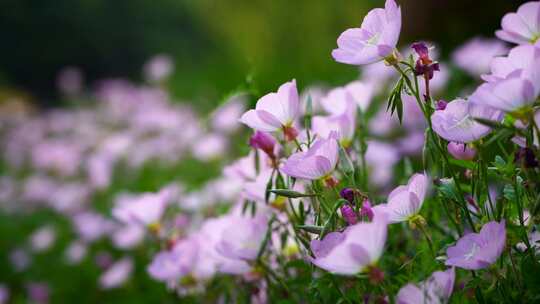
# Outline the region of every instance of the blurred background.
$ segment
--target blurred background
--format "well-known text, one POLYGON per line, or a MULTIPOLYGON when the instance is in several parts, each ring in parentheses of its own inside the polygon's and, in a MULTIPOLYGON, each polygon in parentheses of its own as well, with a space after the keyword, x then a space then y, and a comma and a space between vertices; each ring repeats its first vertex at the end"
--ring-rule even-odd
MULTIPOLYGON (((116 77, 129 78, 136 81, 142 77, 141 67, 152 55, 164 53, 173 57, 176 67, 169 89, 176 98, 196 99, 199 104, 211 107, 224 95, 250 82, 259 90, 265 92, 292 78, 298 79, 300 86, 320 82, 339 84, 357 77, 356 68, 334 62, 329 55, 339 34, 347 28, 358 26, 369 8, 385 5, 383 0, 273 0, 164 0, 156 1, 134 0, 57 0, 53 1, 31 0, 1 0, 0 5, 0 35, 2 42, 0 49, 0 98, 17 94, 41 106, 55 106, 60 104, 55 83, 58 71, 66 66, 76 66, 82 70, 87 84, 91 85, 98 79, 116 77)), ((403 11, 402 44, 419 39, 437 42, 443 55, 448 55, 453 47, 477 34, 492 38, 504 13, 516 9, 522 1, 500 0, 408 0, 399 1, 403 11)))

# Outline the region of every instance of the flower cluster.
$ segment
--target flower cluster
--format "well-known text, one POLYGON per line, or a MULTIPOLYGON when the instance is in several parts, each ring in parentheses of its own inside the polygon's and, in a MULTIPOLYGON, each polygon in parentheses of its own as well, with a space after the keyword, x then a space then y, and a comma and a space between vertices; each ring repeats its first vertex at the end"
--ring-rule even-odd
MULTIPOLYGON (((103 270, 98 283, 103 289, 120 287, 135 269, 134 248, 148 248, 146 274, 183 297, 198 296, 201 302, 235 302, 272 303, 287 297, 298 303, 368 303, 533 302, 540 296, 535 270, 540 269, 539 221, 540 207, 540 2, 529 2, 503 17, 496 39, 475 38, 453 52, 451 63, 442 61, 431 43, 417 42, 401 50, 397 48, 401 27, 401 7, 393 0, 386 0, 385 7, 370 10, 359 28, 348 29, 340 35, 331 56, 338 62, 362 67, 360 78, 338 87, 300 89, 294 78, 265 96, 238 96, 213 112, 209 120, 200 120, 190 108, 170 103, 163 89, 106 81, 96 96, 103 102, 95 108, 52 112, 40 117, 2 117, 3 154, 13 173, 0 179, 0 201, 5 212, 21 212, 20 207, 49 208, 69 219, 77 236, 65 251, 71 265, 82 261, 93 243, 108 238, 122 257, 113 258, 107 250, 95 253, 96 264, 103 270), (184 164, 198 162, 205 170, 220 160, 228 162, 214 178, 189 184, 176 179, 184 164), (162 172, 149 190, 112 192, 113 185, 128 191, 138 182, 136 175, 158 166, 173 167, 173 175, 162 172), (233 134, 242 124, 250 129, 249 141, 240 143, 249 152, 237 159, 227 160, 228 147, 234 143, 233 134), (468 78, 472 87, 462 88, 462 96, 451 96, 446 89, 456 73, 468 78), (111 200, 105 214, 90 202, 104 196, 111 200), (254 109, 244 110, 246 100, 253 100, 254 109)), ((18 272, 30 267, 31 257, 49 249, 57 238, 53 226, 45 225, 30 235, 28 244, 11 250, 11 263, 18 272)), ((173 66, 166 57, 159 57, 145 67, 149 82, 162 85, 173 66)), ((48 287, 35 282, 27 284, 35 298, 48 296, 48 287)), ((8 296, 8 287, 0 286, 0 299, 8 296)), ((158 175, 138 177, 156 180, 158 175)))

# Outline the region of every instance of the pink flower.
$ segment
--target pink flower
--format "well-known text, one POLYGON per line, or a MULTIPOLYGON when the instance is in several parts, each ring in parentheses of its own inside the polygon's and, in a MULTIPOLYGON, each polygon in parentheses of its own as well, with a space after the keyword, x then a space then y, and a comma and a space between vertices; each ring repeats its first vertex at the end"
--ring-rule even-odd
POLYGON ((75 229, 79 235, 84 241, 91 242, 95 241, 100 238, 106 234, 111 230, 112 226, 110 222, 102 216, 100 214, 88 211, 89 212, 82 212, 73 216, 73 224, 75 229))
POLYGON ((100 276, 99 281, 101 288, 106 289, 110 289, 120 287, 128 279, 132 272, 134 267, 132 258, 127 257, 118 261, 113 264, 100 276))
POLYGON ((56 239, 56 232, 54 228, 50 226, 43 226, 31 234, 30 239, 30 243, 31 247, 34 252, 42 252, 48 250, 54 243, 56 239))
POLYGON ((253 218, 246 216, 229 215, 227 218, 228 220, 223 230, 220 231, 221 236, 221 240, 217 243, 216 248, 217 252, 223 256, 230 259, 246 261, 255 260, 267 230, 268 222, 268 218, 264 215, 257 215, 253 218))
POLYGON ((297 178, 311 180, 315 180, 326 177, 334 170, 338 160, 338 144, 334 134, 330 135, 328 139, 318 139, 307 152, 298 152, 290 156, 287 160, 282 169, 282 172, 290 176, 297 178))
POLYGON ((370 169, 370 183, 379 186, 383 186, 391 180, 393 176, 393 167, 400 159, 398 151, 395 147, 390 144, 373 140, 368 142, 368 147, 366 153, 366 161, 370 169))
POLYGON ((244 95, 235 95, 230 98, 223 104, 218 108, 216 109, 212 115, 211 124, 213 129, 217 132, 228 134, 233 132, 237 130, 239 126, 238 121, 242 114, 245 110, 246 96, 244 95))
POLYGON ((0 284, 0 304, 4 304, 8 302, 10 293, 9 294, 9 290, 4 284, 0 284))
POLYGON ((311 249, 314 255, 311 260, 313 264, 323 269, 336 274, 349 275, 353 275, 367 270, 367 267, 372 266, 378 261, 383 251, 387 233, 387 222, 385 214, 376 214, 373 222, 368 223, 364 222, 350 226, 343 232, 333 232, 328 234, 321 240, 313 240, 311 243, 311 249))
POLYGON ((388 216, 389 223, 396 223, 406 221, 418 213, 421 208, 428 190, 429 185, 429 181, 426 175, 422 174, 414 174, 409 180, 408 184, 399 186, 390 193, 388 197, 388 203, 375 206, 374 210, 385 212, 388 216))
POLYGON ((490 65, 490 70, 491 74, 486 75, 482 75, 482 79, 488 82, 493 82, 513 76, 518 75, 522 75, 526 70, 528 74, 530 74, 529 70, 537 66, 536 64, 540 59, 540 42, 538 42, 534 45, 529 44, 517 46, 510 50, 509 54, 506 56, 492 58, 490 65))
POLYGON ((533 1, 522 4, 518 9, 516 13, 509 13, 504 16, 501 22, 502 31, 501 29, 496 32, 496 36, 501 39, 513 43, 520 44, 535 43, 540 37, 540 2, 536 1, 533 1))
POLYGON ((394 50, 398 41, 401 28, 401 9, 397 5, 394 0, 387 0, 384 9, 378 8, 371 10, 365 17, 360 28, 355 28, 349 29, 342 33, 337 41, 338 48, 333 50, 332 55, 336 61, 347 64, 360 65, 372 63, 383 59, 391 54, 394 50))
POLYGON ((428 280, 419 283, 418 285, 410 283, 401 288, 397 295, 396 300, 396 304, 406 304, 429 303, 447 303, 453 291, 455 279, 455 272, 453 267, 445 271, 438 271, 433 273, 428 280))
POLYGON ((488 134, 492 129, 475 121, 473 118, 481 118, 495 121, 499 121, 502 117, 502 113, 484 105, 474 104, 463 99, 457 99, 447 104, 445 110, 438 110, 433 113, 431 118, 433 129, 437 134, 448 141, 465 142, 465 143, 477 140, 488 134))
POLYGON ((328 138, 335 131, 338 135, 339 141, 342 146, 346 148, 350 146, 352 142, 356 125, 356 113, 353 108, 353 112, 344 113, 340 115, 332 116, 317 116, 313 117, 312 124, 312 128, 313 132, 323 138, 328 138))
POLYGON ((178 280, 182 277, 190 274, 197 260, 200 248, 199 244, 195 238, 191 237, 192 238, 187 238, 180 241, 175 244, 172 250, 168 251, 162 251, 156 254, 147 269, 151 277, 157 280, 167 282, 174 282, 178 280))
POLYGON ((297 131, 294 129, 293 124, 299 112, 299 102, 298 93, 295 79, 280 86, 276 93, 270 93, 262 97, 257 101, 256 108, 245 112, 240 119, 241 122, 256 130, 268 132, 274 132, 280 130, 290 139, 294 139, 297 131))
POLYGON ((454 142, 449 142, 447 146, 448 151, 454 158, 462 160, 471 160, 475 157, 476 153, 476 150, 462 143, 454 142))
POLYGON ((116 205, 112 210, 112 214, 115 218, 124 223, 129 224, 149 225, 157 223, 160 219, 170 199, 170 189, 166 188, 157 193, 147 193, 137 196, 122 196, 116 201, 116 205))
POLYGON ((446 262, 447 266, 455 266, 466 269, 475 270, 485 268, 494 263, 501 254, 505 246, 506 240, 505 220, 499 223, 494 221, 488 223, 484 225, 479 233, 469 233, 457 241, 456 245, 448 248, 447 253, 448 258, 446 262))
POLYGON ((488 106, 501 111, 510 112, 517 111, 525 107, 531 106, 534 103, 540 92, 540 73, 537 72, 540 70, 540 59, 535 66, 535 75, 537 79, 533 80, 528 77, 516 75, 512 75, 507 78, 483 84, 477 88, 475 92, 469 97, 470 102, 479 105, 488 106))
POLYGON ((164 54, 160 54, 152 58, 144 65, 143 69, 143 73, 146 80, 150 82, 158 82, 162 81, 170 76, 174 70, 174 63, 171 57, 164 54))
POLYGON ((508 51, 508 47, 501 41, 493 39, 477 38, 473 38, 457 49, 456 49, 452 55, 453 62, 459 67, 471 75, 477 77, 489 71, 492 60, 496 60, 495 56, 505 55, 508 51))

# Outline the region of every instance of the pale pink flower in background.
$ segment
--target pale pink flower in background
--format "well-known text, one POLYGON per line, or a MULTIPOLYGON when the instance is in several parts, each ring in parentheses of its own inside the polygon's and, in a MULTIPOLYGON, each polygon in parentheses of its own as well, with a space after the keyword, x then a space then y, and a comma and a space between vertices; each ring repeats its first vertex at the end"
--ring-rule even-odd
POLYGON ((80 241, 75 241, 71 243, 70 243, 68 247, 66 249, 64 255, 65 253, 65 258, 68 264, 73 265, 78 264, 83 260, 87 253, 88 248, 86 244, 80 241))
POLYGON ((130 277, 134 267, 133 261, 130 257, 126 257, 117 261, 108 268, 99 278, 99 284, 102 289, 110 289, 117 288, 123 285, 130 277))
POLYGON ((332 232, 327 235, 321 240, 315 240, 311 241, 311 249, 314 255, 311 259, 312 263, 323 269, 336 274, 351 275, 366 271, 367 267, 372 266, 376 263, 382 254, 386 240, 387 232, 387 220, 385 214, 375 214, 374 220, 370 223, 364 222, 350 226, 343 232, 332 232))
POLYGON ((242 115, 239 121, 256 130, 268 132, 283 131, 286 137, 291 140, 296 137, 297 132, 293 125, 299 113, 299 102, 298 93, 295 79, 280 86, 276 93, 270 93, 262 97, 257 101, 256 108, 248 111, 242 115))
POLYGON ((166 282, 173 282, 177 281, 182 277, 190 274, 198 261, 198 256, 200 252, 200 247, 196 238, 187 238, 177 242, 171 250, 158 252, 154 257, 150 265, 148 265, 147 270, 154 279, 166 282))
POLYGON ((305 152, 297 152, 289 157, 281 169, 283 173, 296 178, 311 180, 315 180, 327 177, 330 175, 336 166, 338 159, 338 144, 335 138, 336 134, 330 135, 328 139, 319 139, 305 152))
POLYGON ((408 184, 399 186, 392 191, 389 195, 387 204, 381 204, 374 207, 375 210, 386 213, 388 216, 388 223, 396 223, 410 220, 414 216, 418 214, 423 204, 429 188, 429 178, 424 174, 414 174, 409 180, 408 184))
MULTIPOLYGON (((303 89, 300 96, 299 100, 304 102, 304 104, 307 104, 308 96, 311 98, 312 104, 312 114, 321 112, 321 101, 327 94, 327 88, 322 85, 311 85, 303 89)), ((306 107, 301 107, 301 114, 305 114, 306 107)))
POLYGON ((55 188, 53 192, 49 194, 48 202, 50 206, 55 210, 61 213, 66 214, 75 212, 80 210, 87 203, 89 199, 91 194, 91 190, 88 185, 78 182, 61 183, 55 188))
POLYGON ((9 289, 4 284, 0 283, 0 304, 4 304, 8 302, 10 295, 9 289))
POLYGON ((394 175, 393 170, 395 165, 400 159, 399 151, 393 145, 379 141, 372 140, 367 142, 368 146, 365 157, 370 173, 370 183, 377 186, 383 186, 387 184, 391 181, 394 175))
POLYGON ((115 247, 121 249, 130 249, 135 247, 141 243, 144 239, 145 233, 145 228, 137 224, 126 224, 128 225, 123 225, 119 227, 112 233, 111 238, 115 247))
POLYGON ((98 189, 102 189, 106 188, 110 185, 112 177, 113 172, 113 161, 111 157, 103 154, 94 154, 87 159, 86 167, 86 171, 90 182, 94 188, 98 189))
MULTIPOLYGON (((265 203, 266 192, 268 183, 272 174, 272 169, 267 169, 260 172, 255 181, 251 182, 246 182, 243 186, 242 196, 248 200, 261 203, 265 203)), ((275 195, 271 194, 271 198, 275 198, 275 195)))
MULTIPOLYGON (((237 258, 230 258, 226 256, 235 256, 246 254, 246 256, 252 256, 250 247, 255 247, 251 242, 258 242, 260 229, 248 230, 258 225, 254 218, 248 218, 241 220, 242 224, 235 228, 235 222, 240 215, 231 214, 215 218, 206 219, 201 228, 196 235, 201 245, 200 262, 196 263, 194 271, 195 277, 202 278, 209 278, 214 275, 216 271, 233 274, 245 274, 251 270, 251 266, 244 260, 237 258), (239 227, 249 228, 239 233, 243 236, 235 241, 231 236, 226 234, 225 231, 231 232, 239 227), (218 250, 218 246, 223 248, 225 255, 218 250), (232 242, 227 245, 227 241, 232 242), (244 240, 248 242, 243 244, 244 240)), ((259 216, 259 221, 263 218, 259 216)))
POLYGON ((192 155, 197 159, 204 161, 208 161, 222 157, 226 151, 228 144, 227 138, 222 135, 216 133, 212 133, 204 136, 200 138, 196 141, 192 147, 192 155))
POLYGON ((229 98, 225 103, 220 106, 213 112, 211 120, 211 125, 213 130, 227 134, 229 134, 237 130, 239 127, 238 121, 244 112, 245 110, 246 99, 246 95, 240 94, 239 95, 235 95, 229 98))
POLYGON ((445 271, 436 271, 425 281, 415 284, 410 283, 401 288, 396 297, 396 304, 414 304, 421 303, 438 304, 447 303, 454 289, 455 276, 455 272, 454 268, 450 268, 445 271))
POLYGON ((405 155, 419 155, 422 151, 425 141, 425 133, 419 130, 417 131, 412 131, 404 137, 398 140, 396 149, 398 150, 400 154, 405 155))
POLYGON ((51 226, 43 226, 32 233, 29 240, 32 251, 37 252, 43 252, 49 249, 54 243, 56 239, 56 233, 55 229, 51 226))
POLYGON ((31 257, 27 251, 18 247, 10 252, 9 257, 10 262, 13 267, 15 271, 20 272, 26 270, 30 265, 32 261, 31 257))
POLYGON ((342 87, 337 87, 327 92, 325 96, 320 99, 320 103, 323 109, 328 113, 335 115, 340 115, 346 113, 350 113, 348 114, 356 116, 356 105, 363 111, 367 110, 371 102, 373 95, 373 87, 370 83, 359 81, 354 81, 342 87))
POLYGON ((143 67, 143 73, 146 80, 150 82, 159 82, 164 80, 170 76, 174 71, 174 64, 173 59, 168 55, 164 54, 160 54, 151 58, 143 67))
POLYGON ((255 260, 267 230, 268 223, 268 219, 266 215, 257 215, 252 218, 248 216, 229 215, 226 217, 227 223, 224 228, 220 233, 222 239, 216 244, 216 249, 218 253, 227 258, 235 260, 248 261, 255 260))
POLYGON ((76 231, 79 235, 81 239, 87 242, 93 242, 106 235, 112 230, 112 223, 100 214, 89 211, 85 211, 87 212, 82 212, 73 216, 73 224, 76 231))
POLYGON ((452 53, 452 62, 471 75, 477 77, 490 71, 489 70, 492 60, 497 60, 496 56, 505 55, 508 51, 508 47, 501 41, 493 39, 479 38, 478 37, 469 40, 466 42, 452 53))
POLYGON ((386 57, 392 54, 397 44, 401 28, 401 8, 397 6, 394 0, 387 0, 384 9, 378 8, 371 10, 364 18, 360 28, 355 28, 349 29, 342 33, 337 40, 338 48, 332 51, 332 57, 338 62, 349 64, 358 65, 367 64, 382 60, 386 57))
POLYGON ((82 161, 82 151, 79 145, 76 144, 58 140, 48 140, 40 143, 33 148, 32 153, 32 162, 35 167, 39 169, 49 170, 53 170, 64 176, 71 176, 77 173, 82 161))
POLYGON ((137 224, 145 226, 157 223, 160 219, 168 204, 172 194, 170 189, 165 188, 156 193, 146 193, 139 195, 127 195, 125 194, 118 197, 115 203, 115 206, 112 210, 112 215, 121 222, 128 224, 137 224))
POLYGON ((502 31, 501 29, 496 32, 496 36, 500 39, 513 43, 520 44, 535 43, 540 37, 540 1, 532 1, 523 4, 519 7, 516 13, 507 13, 503 18, 501 22, 502 31))
POLYGON ((328 139, 332 133, 336 133, 338 137, 339 142, 342 146, 346 148, 350 146, 353 139, 356 126, 356 109, 352 108, 349 112, 345 112, 341 114, 337 115, 329 116, 314 116, 312 119, 312 131, 321 138, 328 139))
POLYGON ((49 286, 45 283, 37 282, 33 282, 26 285, 27 292, 27 296, 31 303, 37 303, 42 304, 49 303, 49 299, 51 290, 50 290, 49 286))

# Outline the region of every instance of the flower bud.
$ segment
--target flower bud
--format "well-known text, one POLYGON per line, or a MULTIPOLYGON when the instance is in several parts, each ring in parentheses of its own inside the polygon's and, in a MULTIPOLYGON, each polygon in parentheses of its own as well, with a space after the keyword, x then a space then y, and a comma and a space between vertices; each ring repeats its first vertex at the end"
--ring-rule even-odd
POLYGON ((445 110, 448 103, 447 102, 443 100, 439 100, 438 102, 437 100, 436 106, 436 110, 445 110))
POLYGON ((374 213, 372 209, 370 201, 367 199, 366 198, 363 202, 362 207, 360 211, 360 216, 365 217, 363 216, 367 217, 371 222, 373 220, 374 214, 374 213))
POLYGON ((342 216, 346 222, 350 225, 353 225, 357 223, 358 221, 358 217, 354 210, 350 205, 346 204, 341 207, 341 212, 342 216))
POLYGON ((298 135, 298 131, 292 126, 284 126, 283 128, 283 132, 286 140, 288 141, 292 141, 295 140, 298 135))
POLYGON ((266 153, 269 157, 273 158, 275 157, 274 152, 274 150, 276 143, 275 139, 269 134, 264 132, 258 131, 257 131, 250 137, 249 141, 249 145, 255 149, 259 149, 266 153))
POLYGON ((516 153, 515 157, 515 161, 519 164, 526 168, 533 168, 538 166, 538 161, 537 161, 534 153, 531 149, 527 148, 520 148, 516 153))
POLYGON ((450 154, 455 158, 461 160, 471 160, 475 157, 476 153, 476 150, 470 147, 469 147, 462 143, 454 142, 449 142, 447 146, 447 149, 450 154))
POLYGON ((348 201, 349 203, 354 204, 355 194, 355 190, 351 188, 343 188, 340 192, 340 197, 348 201))

